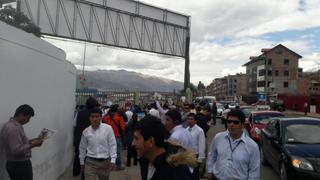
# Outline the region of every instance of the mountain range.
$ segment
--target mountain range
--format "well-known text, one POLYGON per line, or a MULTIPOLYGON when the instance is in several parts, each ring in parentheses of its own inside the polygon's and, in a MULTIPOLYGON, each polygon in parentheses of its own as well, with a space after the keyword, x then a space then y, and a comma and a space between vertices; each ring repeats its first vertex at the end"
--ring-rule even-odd
MULTIPOLYGON (((135 88, 139 88, 140 91, 147 91, 168 92, 172 92, 175 90, 177 91, 183 89, 183 83, 178 81, 171 80, 154 76, 145 75, 143 74, 130 71, 122 70, 98 70, 96 71, 85 71, 85 86, 89 88, 95 88, 103 90, 116 91, 134 91, 135 88)), ((79 78, 77 78, 77 87, 80 87, 80 82, 79 80, 82 73, 81 71, 78 71, 79 78)))

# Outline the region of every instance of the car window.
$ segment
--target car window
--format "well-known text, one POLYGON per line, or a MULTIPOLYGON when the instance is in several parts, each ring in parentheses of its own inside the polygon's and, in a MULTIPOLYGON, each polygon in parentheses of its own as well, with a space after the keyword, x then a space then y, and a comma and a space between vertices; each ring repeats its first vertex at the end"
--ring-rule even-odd
POLYGON ((293 124, 295 125, 290 125, 285 128, 285 142, 288 143, 298 143, 315 144, 319 144, 320 142, 320 124, 317 125, 313 124, 293 124))
POLYGON ((274 119, 270 120, 267 124, 265 129, 272 135, 277 136, 279 135, 279 121, 278 123, 277 119, 274 119))
POLYGON ((283 117, 283 115, 281 114, 276 113, 272 114, 257 114, 254 118, 255 123, 259 123, 266 124, 269 122, 270 118, 277 117, 283 117))

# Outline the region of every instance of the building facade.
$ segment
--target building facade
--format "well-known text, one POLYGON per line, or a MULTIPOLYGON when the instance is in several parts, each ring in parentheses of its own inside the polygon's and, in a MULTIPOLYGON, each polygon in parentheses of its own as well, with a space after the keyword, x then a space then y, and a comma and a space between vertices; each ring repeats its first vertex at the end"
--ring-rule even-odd
POLYGON ((248 76, 245 74, 237 74, 235 75, 230 75, 220 78, 218 78, 214 79, 210 85, 210 89, 211 89, 213 95, 217 97, 217 99, 234 99, 235 97, 239 97, 248 93, 248 76))
POLYGON ((302 76, 302 69, 299 68, 299 59, 303 57, 284 46, 280 44, 271 49, 261 49, 262 55, 250 57, 250 61, 242 66, 246 66, 246 72, 248 76, 249 92, 251 94, 261 93, 272 94, 276 93, 285 94, 297 94, 301 91, 304 91, 305 88, 299 87, 299 83, 303 77, 302 76))

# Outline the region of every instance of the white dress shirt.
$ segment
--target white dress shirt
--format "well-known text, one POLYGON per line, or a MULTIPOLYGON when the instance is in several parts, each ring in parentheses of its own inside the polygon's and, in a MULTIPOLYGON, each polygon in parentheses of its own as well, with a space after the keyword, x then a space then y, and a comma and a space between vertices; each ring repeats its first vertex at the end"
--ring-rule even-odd
POLYGON ((104 123, 100 123, 99 127, 95 130, 90 126, 83 131, 79 148, 79 152, 80 164, 84 166, 84 163, 85 157, 100 158, 111 158, 111 163, 115 163, 117 156, 117 148, 115 136, 112 127, 109 125, 104 123))
POLYGON ((192 127, 189 126, 187 129, 191 134, 193 138, 193 148, 192 148, 194 152, 198 155, 198 162, 203 162, 203 161, 205 158, 205 139, 204 131, 196 124, 192 127))
POLYGON ((160 116, 161 121, 164 125, 166 120, 166 115, 165 114, 170 110, 166 109, 163 109, 158 101, 156 101, 156 105, 160 115, 160 116))
POLYGON ((170 141, 174 142, 179 144, 187 149, 192 149, 193 145, 193 138, 190 132, 187 132, 189 131, 181 126, 183 125, 178 125, 172 129, 170 133, 171 133, 169 140, 170 141))

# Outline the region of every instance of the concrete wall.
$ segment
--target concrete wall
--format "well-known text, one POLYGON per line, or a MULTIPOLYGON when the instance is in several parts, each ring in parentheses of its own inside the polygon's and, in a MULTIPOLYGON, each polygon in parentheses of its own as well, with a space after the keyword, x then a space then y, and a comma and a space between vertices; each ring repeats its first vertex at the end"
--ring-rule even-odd
MULTIPOLYGON (((33 171, 35 180, 56 180, 65 170, 72 160, 72 124, 75 102, 76 72, 76 68, 66 60, 66 56, 63 51, 33 35, 7 25, 0 21, 0 105, 0 130, 3 124, 9 120, 18 106, 25 103, 31 105, 35 111, 35 115, 28 124, 24 126, 26 134, 30 138, 37 136, 42 128, 49 128, 59 130, 54 136, 44 142, 41 148, 33 148, 32 153, 33 171)), ((7 180, 8 178, 5 168, 5 159, 3 147, 0 141, 0 180, 7 180)))

